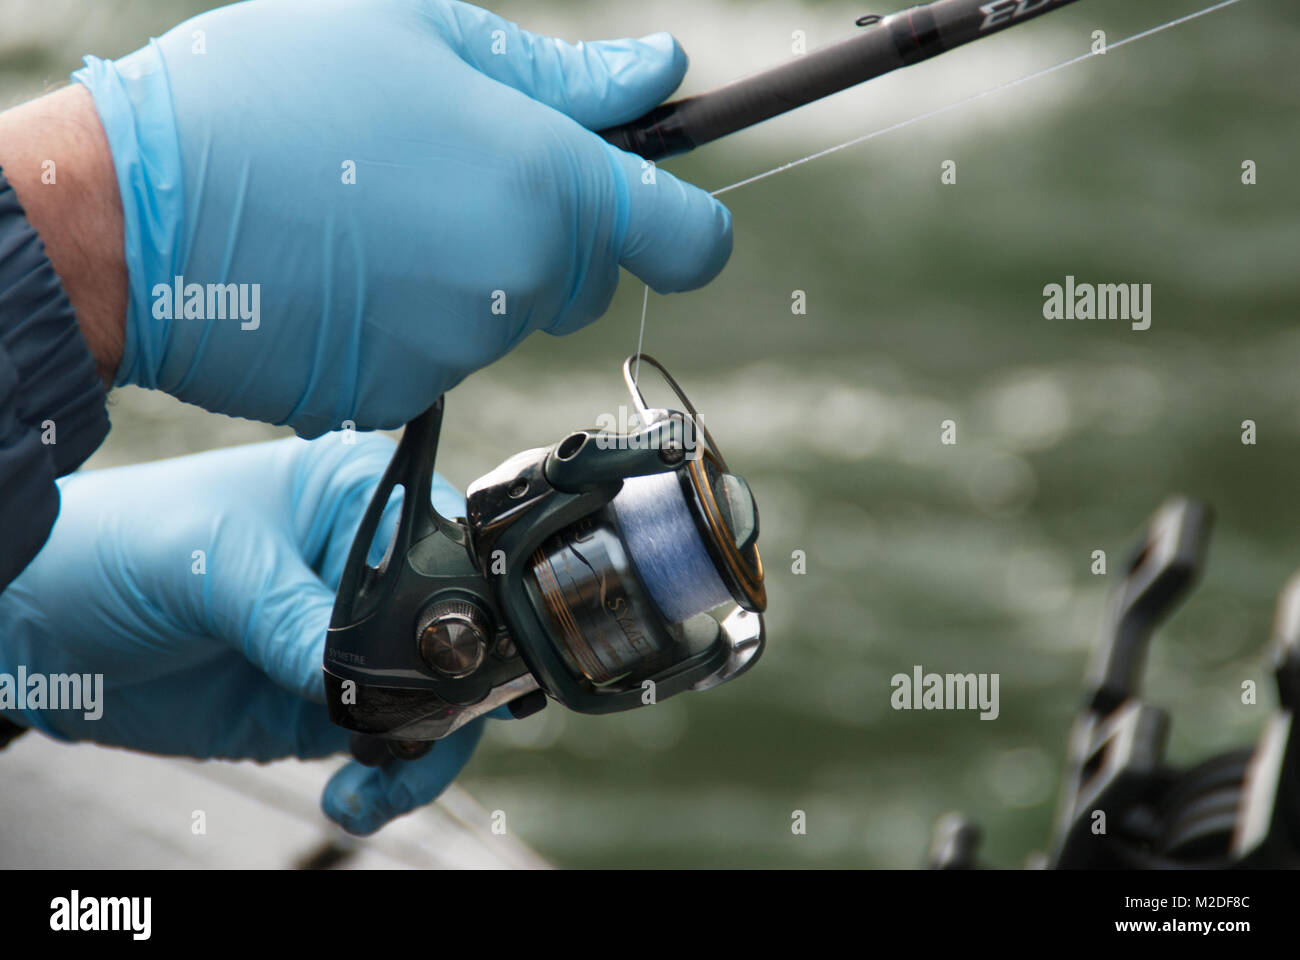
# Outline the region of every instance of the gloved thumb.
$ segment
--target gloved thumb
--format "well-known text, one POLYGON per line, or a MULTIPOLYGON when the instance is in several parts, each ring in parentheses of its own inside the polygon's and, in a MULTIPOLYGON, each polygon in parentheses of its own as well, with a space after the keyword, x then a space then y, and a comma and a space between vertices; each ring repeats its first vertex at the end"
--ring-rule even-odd
POLYGON ((597 130, 634 119, 664 100, 679 85, 687 70, 687 57, 674 37, 663 32, 641 38, 572 43, 536 35, 490 12, 462 3, 438 4, 440 35, 462 59, 484 74, 562 112, 589 129, 597 130))
POLYGON ((702 190, 654 167, 637 156, 604 144, 615 164, 621 167, 627 190, 627 227, 620 252, 620 264, 659 293, 669 293, 698 288, 711 281, 725 266, 731 254, 733 241, 731 214, 722 203, 702 190))

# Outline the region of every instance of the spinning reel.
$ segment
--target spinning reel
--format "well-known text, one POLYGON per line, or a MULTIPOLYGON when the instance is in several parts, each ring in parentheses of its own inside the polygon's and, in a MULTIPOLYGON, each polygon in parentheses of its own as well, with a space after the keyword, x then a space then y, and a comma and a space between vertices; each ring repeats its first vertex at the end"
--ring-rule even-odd
MULTIPOLYGON (((1300 575, 1292 579, 1279 600, 1274 629, 1273 666, 1279 702, 1256 746, 1227 752, 1181 770, 1164 761, 1171 719, 1166 711, 1143 700, 1140 693, 1146 650, 1158 625, 1177 607, 1203 569, 1213 515, 1206 504, 1176 496, 1163 505, 1151 519, 1114 594, 1109 629, 1094 653, 1085 703, 1072 728, 1052 851, 1042 865, 1058 869, 1292 868, 1300 866, 1300 735, 1295 716, 1300 707, 1300 575), (1098 831, 1099 813, 1104 813, 1109 828, 1098 831)), ((940 869, 974 868, 980 837, 978 827, 959 816, 947 816, 936 825, 928 864, 940 869)))
POLYGON ((430 494, 443 411, 443 398, 409 425, 363 517, 340 582, 324 654, 324 676, 331 721, 353 731, 353 753, 365 763, 414 757, 473 719, 505 704, 517 718, 544 708, 548 697, 579 713, 607 713, 643 706, 687 690, 704 690, 730 680, 754 664, 763 649, 766 596, 758 547, 758 511, 745 480, 732 473, 692 404, 660 363, 641 354, 624 361, 623 374, 635 408, 637 422, 625 433, 579 429, 550 447, 523 450, 468 486, 466 518, 443 518, 431 504, 430 494), (632 362, 656 369, 673 393, 675 409, 649 408, 632 372, 632 362), (366 562, 394 488, 404 489, 398 525, 378 568, 366 562))

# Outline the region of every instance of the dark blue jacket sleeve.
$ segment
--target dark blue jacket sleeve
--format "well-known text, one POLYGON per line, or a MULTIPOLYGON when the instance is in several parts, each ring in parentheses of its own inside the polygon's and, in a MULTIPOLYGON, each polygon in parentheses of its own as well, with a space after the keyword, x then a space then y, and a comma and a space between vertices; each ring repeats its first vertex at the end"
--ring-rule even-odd
POLYGON ((55 478, 76 469, 100 444, 108 431, 105 392, 70 302, 35 230, 30 226, 14 191, 0 170, 0 590, 4 589, 36 555, 48 537, 60 506, 55 478))

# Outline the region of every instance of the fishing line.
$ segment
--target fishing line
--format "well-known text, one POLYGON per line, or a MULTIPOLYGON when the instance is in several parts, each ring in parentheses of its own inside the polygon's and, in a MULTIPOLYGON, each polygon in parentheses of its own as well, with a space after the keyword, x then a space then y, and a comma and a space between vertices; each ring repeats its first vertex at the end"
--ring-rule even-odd
POLYGON ((627 478, 611 505, 619 523, 628 551, 652 600, 670 622, 679 623, 726 602, 730 595, 705 547, 676 473, 671 472, 627 478))
MULTIPOLYGON (((962 99, 790 162, 711 192, 711 196, 715 197, 812 161, 942 114, 1010 88, 1051 74, 1102 54, 1091 50, 1083 54, 1049 67, 1038 70, 1014 80, 1008 81, 962 99)), ((1108 52, 1238 3, 1243 0, 1223 0, 1202 10, 1183 16, 1110 44, 1104 49, 1108 52)))
POLYGON ((638 384, 640 363, 645 329, 648 300, 650 289, 646 283, 643 298, 643 305, 636 352, 636 358, 633 376, 633 384, 634 388, 638 384))
MULTIPOLYGON (((813 161, 943 114, 1016 86, 1047 76, 1103 54, 1090 50, 1084 53, 1049 67, 1040 69, 940 107, 933 109, 795 160, 712 191, 709 195, 716 197, 763 180, 813 161)), ((1221 0, 1209 7, 1178 17, 1107 45, 1106 53, 1242 2, 1242 0, 1221 0)), ((643 307, 638 338, 638 359, 644 336, 650 287, 646 283, 643 298, 643 307)), ((637 368, 639 374, 639 358, 637 368)))

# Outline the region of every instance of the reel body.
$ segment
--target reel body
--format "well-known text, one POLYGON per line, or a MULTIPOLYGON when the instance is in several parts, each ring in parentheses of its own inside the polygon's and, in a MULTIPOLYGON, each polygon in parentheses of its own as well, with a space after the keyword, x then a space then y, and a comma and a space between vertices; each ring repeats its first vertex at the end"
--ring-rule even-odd
POLYGON ((766 604, 757 540, 758 512, 744 480, 730 473, 697 413, 661 365, 641 355, 670 384, 684 410, 648 408, 630 373, 631 357, 623 366, 639 424, 624 434, 581 429, 552 446, 521 451, 468 487, 466 518, 444 518, 431 506, 430 493, 444 401, 409 424, 356 534, 336 599, 323 660, 330 719, 343 727, 390 743, 390 753, 408 756, 503 704, 520 717, 543 707, 548 697, 580 713, 603 713, 635 708, 686 690, 710 688, 739 674, 755 662, 765 641, 761 613, 766 604), (378 568, 366 561, 394 489, 404 491, 397 528, 378 568))

